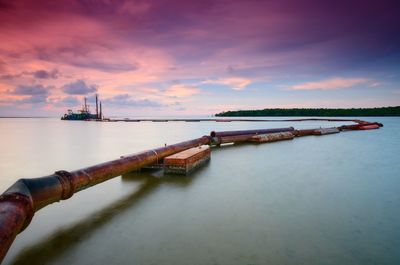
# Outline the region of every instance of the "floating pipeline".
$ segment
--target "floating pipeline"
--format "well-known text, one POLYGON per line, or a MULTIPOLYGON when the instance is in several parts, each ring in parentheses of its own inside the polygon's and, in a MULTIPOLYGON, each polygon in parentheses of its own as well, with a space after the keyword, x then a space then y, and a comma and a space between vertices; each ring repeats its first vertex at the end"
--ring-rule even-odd
POLYGON ((325 128, 315 129, 314 131, 314 135, 320 135, 333 134, 338 133, 341 131, 338 128, 334 127, 330 128, 325 128))
POLYGON ((360 122, 354 125, 344 125, 337 128, 341 131, 350 130, 364 130, 369 128, 370 129, 379 129, 379 127, 383 127, 383 124, 381 123, 373 122, 373 123, 361 121, 360 122))
POLYGON ((218 132, 212 131, 210 134, 211 137, 222 137, 233 136, 242 135, 257 134, 261 134, 274 133, 283 132, 294 131, 294 129, 293 127, 290 127, 286 128, 280 128, 268 129, 250 130, 230 131, 224 131, 218 132))
POLYGON ((265 134, 275 133, 286 132, 293 132, 295 128, 291 127, 287 127, 289 128, 281 128, 267 129, 251 130, 229 131, 225 131, 217 132, 213 131, 209 134, 212 139, 212 143, 218 145, 226 143, 231 143, 246 142, 250 140, 254 135, 265 134))
MULTIPOLYGON (((374 122, 374 123, 357 120, 341 120, 342 121, 351 121, 357 123, 353 125, 344 125, 339 127, 296 130, 292 127, 284 128, 252 130, 237 131, 211 132, 209 136, 205 136, 195 139, 171 145, 145 151, 130 155, 111 161, 89 167, 73 171, 58 171, 51 175, 45 177, 30 179, 20 179, 15 183, 0 196, 0 262, 3 260, 16 236, 28 226, 35 212, 48 205, 63 200, 70 198, 75 193, 110 179, 153 164, 158 164, 166 157, 194 147, 205 145, 218 145, 222 143, 251 142, 258 139, 269 141, 293 139, 288 134, 298 137, 313 135, 322 135, 341 131, 378 129, 384 125, 374 122)), ((308 120, 339 121, 334 119, 299 119, 298 121, 308 120)))
POLYGON ((364 125, 359 127, 359 130, 368 130, 375 129, 379 129, 380 126, 376 124, 371 124, 373 125, 364 125))
POLYGON ((282 132, 278 133, 262 134, 261 134, 253 136, 249 141, 259 143, 275 142, 277 141, 290 140, 294 139, 295 135, 293 133, 289 132, 282 132))

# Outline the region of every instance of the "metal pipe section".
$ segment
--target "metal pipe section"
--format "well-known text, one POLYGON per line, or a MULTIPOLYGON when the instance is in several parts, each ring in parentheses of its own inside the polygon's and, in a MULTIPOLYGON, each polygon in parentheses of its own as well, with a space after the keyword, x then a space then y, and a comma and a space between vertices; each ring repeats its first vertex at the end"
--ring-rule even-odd
POLYGON ((367 126, 371 126, 376 125, 379 127, 383 127, 383 125, 382 123, 374 122, 367 122, 361 121, 357 124, 353 125, 343 125, 337 128, 342 131, 347 130, 363 130, 363 127, 367 126))
POLYGON ((220 145, 220 144, 231 143, 249 142, 251 139, 255 134, 245 134, 243 135, 236 135, 220 137, 216 137, 212 138, 213 140, 213 144, 220 145))
POLYGON ((24 230, 29 224, 35 212, 49 204, 70 198, 74 193, 113 178, 157 162, 168 156, 196 146, 206 145, 210 143, 210 136, 203 136, 203 137, 160 148, 149 150, 97 165, 74 171, 58 171, 54 174, 46 177, 30 179, 20 179, 0 196, 0 262, 2 261, 15 238, 17 234, 24 230))
POLYGON ((292 133, 297 137, 301 137, 306 136, 315 135, 315 129, 305 129, 301 130, 294 130, 292 133))
POLYGON ((279 141, 290 140, 294 139, 295 135, 291 132, 283 132, 279 133, 263 134, 253 136, 250 140, 250 142, 261 143, 274 142, 279 141))
POLYGON ((218 132, 212 131, 210 134, 211 137, 221 137, 234 136, 241 135, 260 134, 274 133, 283 132, 287 132, 294 131, 294 128, 292 127, 286 127, 288 128, 284 128, 264 129, 249 130, 229 131, 224 131, 218 132))

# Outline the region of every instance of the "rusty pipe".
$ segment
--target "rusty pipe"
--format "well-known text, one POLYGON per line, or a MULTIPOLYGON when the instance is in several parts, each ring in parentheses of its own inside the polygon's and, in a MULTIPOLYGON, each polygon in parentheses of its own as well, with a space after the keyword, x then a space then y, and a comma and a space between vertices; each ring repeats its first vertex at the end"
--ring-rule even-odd
POLYGON ((210 134, 211 137, 220 137, 235 136, 239 135, 264 134, 270 133, 287 132, 294 131, 294 128, 292 127, 288 127, 287 128, 283 128, 263 129, 249 130, 229 131, 224 131, 218 132, 212 131, 210 134))
POLYGON ((210 136, 203 136, 203 137, 179 143, 126 156, 112 161, 70 172, 66 171, 58 171, 51 175, 46 177, 31 179, 20 179, 0 196, 0 262, 2 261, 16 236, 28 226, 35 212, 49 204, 70 198, 75 193, 89 187, 100 183, 117 176, 133 171, 147 165, 155 163, 167 156, 174 154, 193 147, 210 144, 210 136))
POLYGON ((353 125, 343 125, 337 128, 342 131, 345 130, 359 130, 364 126, 376 125, 380 127, 383 127, 383 125, 382 123, 374 122, 369 122, 361 121, 357 124, 353 125))
POLYGON ((218 145, 228 143, 234 143, 247 142, 256 134, 246 134, 242 135, 235 135, 229 136, 217 137, 211 138, 213 139, 213 143, 218 145))
POLYGON ((296 137, 300 137, 304 136, 315 135, 315 129, 305 129, 301 130, 294 130, 293 133, 296 137))

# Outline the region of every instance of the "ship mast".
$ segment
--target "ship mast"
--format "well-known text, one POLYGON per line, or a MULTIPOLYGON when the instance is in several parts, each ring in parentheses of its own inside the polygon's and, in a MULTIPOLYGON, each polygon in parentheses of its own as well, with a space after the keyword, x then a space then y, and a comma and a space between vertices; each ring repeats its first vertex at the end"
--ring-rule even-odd
POLYGON ((96 94, 96 118, 99 119, 99 115, 98 104, 98 94, 96 94))
POLYGON ((99 118, 102 119, 102 103, 100 100, 100 114, 99 112, 100 116, 99 118))

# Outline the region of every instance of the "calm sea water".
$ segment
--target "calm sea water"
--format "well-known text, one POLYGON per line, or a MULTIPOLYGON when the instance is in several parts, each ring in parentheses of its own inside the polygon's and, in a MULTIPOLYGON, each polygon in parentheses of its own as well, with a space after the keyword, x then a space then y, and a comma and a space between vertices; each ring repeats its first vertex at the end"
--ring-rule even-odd
MULTIPOLYGON (((76 194, 71 199, 51 205, 37 212, 30 226, 18 236, 5 259, 4 264, 185 264, 213 265, 217 264, 242 265, 283 264, 400 264, 400 118, 364 118, 385 123, 380 130, 349 132, 320 137, 313 136, 269 144, 244 144, 213 149, 211 162, 189 177, 163 176, 161 172, 134 173, 116 178, 76 194)), ((198 137, 207 134, 212 130, 228 130, 293 126, 297 128, 311 128, 336 124, 317 122, 287 123, 219 123, 211 122, 189 123, 180 122, 156 123, 149 122, 129 123, 64 122, 57 119, 0 119, 0 187, 1 193, 19 178, 46 176, 59 169, 73 170, 117 158, 122 155, 198 137)))

